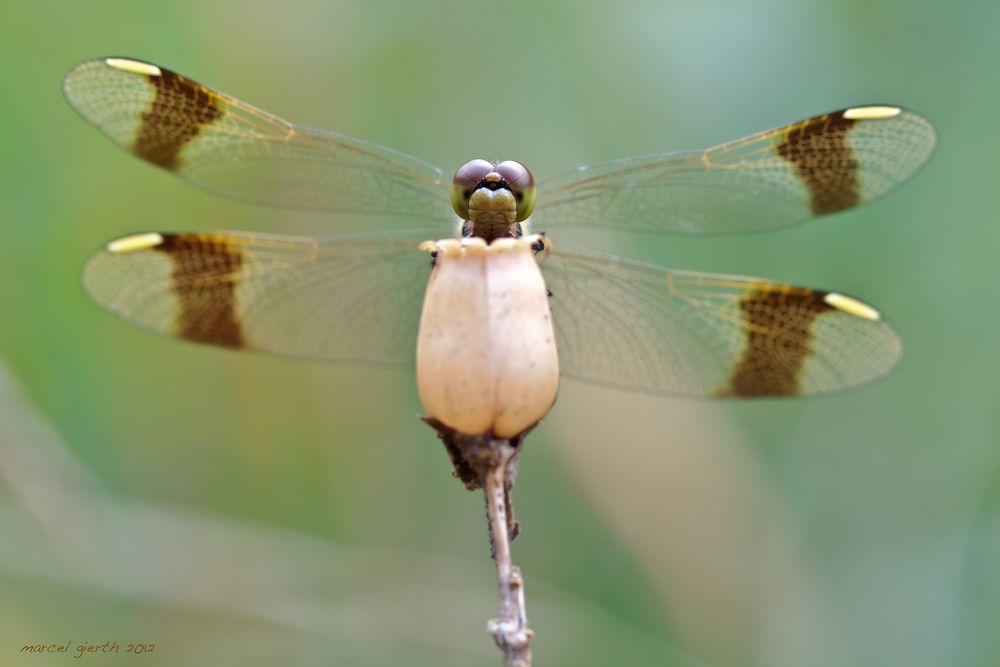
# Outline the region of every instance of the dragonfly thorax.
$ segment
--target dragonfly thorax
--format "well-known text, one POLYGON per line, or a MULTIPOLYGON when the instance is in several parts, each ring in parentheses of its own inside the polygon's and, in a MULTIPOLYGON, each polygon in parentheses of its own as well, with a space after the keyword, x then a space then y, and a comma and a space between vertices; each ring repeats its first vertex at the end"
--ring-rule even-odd
POLYGON ((521 236, 520 223, 527 219, 534 207, 535 195, 534 177, 524 165, 514 161, 493 162, 476 158, 464 164, 454 174, 450 200, 455 211, 465 222, 463 226, 463 236, 479 237, 489 242, 497 238, 521 236))

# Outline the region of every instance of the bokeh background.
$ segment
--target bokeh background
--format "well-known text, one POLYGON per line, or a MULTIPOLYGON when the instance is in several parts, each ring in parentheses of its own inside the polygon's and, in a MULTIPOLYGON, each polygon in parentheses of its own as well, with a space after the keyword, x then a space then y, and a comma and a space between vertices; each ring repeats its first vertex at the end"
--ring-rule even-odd
POLYGON ((0 28, 0 665, 67 665, 73 655, 19 655, 24 644, 156 644, 145 657, 87 655, 79 664, 216 665, 497 665, 500 660, 483 626, 496 610, 495 575, 486 544, 482 500, 453 480, 442 447, 420 422, 413 371, 319 365, 208 349, 145 334, 100 311, 83 295, 78 275, 85 256, 108 239, 133 231, 232 229, 322 233, 399 225, 399 221, 289 213, 212 198, 124 154, 80 120, 61 98, 61 77, 77 62, 102 55, 127 55, 158 62, 298 122, 378 141, 449 169, 476 155, 523 160, 540 177, 580 164, 636 154, 704 146, 845 105, 890 101, 922 111, 940 130, 939 152, 915 180, 880 203, 790 230, 745 238, 573 238, 673 267, 758 275, 855 294, 883 308, 903 336, 907 356, 893 377, 861 390, 824 399, 719 403, 644 396, 564 382, 554 412, 527 441, 514 500, 525 532, 514 544, 515 561, 524 568, 537 665, 864 666, 1000 665, 1000 282, 998 205, 1000 6, 998 2, 850 1, 492 2, 177 2, 7 2, 0 28))

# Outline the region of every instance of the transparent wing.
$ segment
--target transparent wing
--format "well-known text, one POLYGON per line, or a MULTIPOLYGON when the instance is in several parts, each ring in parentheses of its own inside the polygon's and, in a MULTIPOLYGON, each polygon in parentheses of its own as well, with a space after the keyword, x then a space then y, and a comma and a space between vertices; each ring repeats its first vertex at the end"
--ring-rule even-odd
POLYGON ((81 63, 66 76, 63 89, 70 104, 86 119, 115 142, 148 162, 175 173, 196 185, 219 194, 258 203, 295 208, 407 215, 448 222, 454 220, 442 171, 419 160, 390 149, 339 134, 299 126, 158 66, 132 59, 108 58, 81 63))
POLYGON ((818 116, 701 151, 660 154, 625 159, 579 168, 540 183, 535 221, 539 229, 556 229, 562 226, 602 226, 614 229, 682 234, 708 234, 764 231, 797 224, 815 216, 837 212, 881 197, 912 176, 930 158, 937 140, 933 126, 917 113, 896 107, 872 106, 846 109, 818 116))
MULTIPOLYGON (((543 264, 563 372, 570 377, 635 390, 693 395, 751 396, 825 393, 864 383, 890 371, 902 353, 898 337, 873 308, 847 296, 749 278, 671 271, 618 258, 556 253, 543 264)), ((222 232, 202 234, 140 234, 117 239, 89 259, 82 278, 89 293, 101 306, 142 327, 190 341, 327 361, 412 364, 424 288, 431 269, 430 257, 416 247, 429 232, 348 235, 325 239, 222 232)))
POLYGON ((697 396, 766 396, 829 393, 862 384, 889 372, 902 356, 900 339, 874 308, 847 296, 753 278, 673 271, 612 256, 587 256, 562 253, 558 250, 541 266, 548 288, 562 372, 565 376, 626 389, 697 396))
POLYGON ((433 232, 346 235, 327 239, 220 232, 203 234, 138 234, 113 241, 87 261, 82 279, 87 290, 100 305, 143 328, 197 342, 326 361, 398 364, 413 363, 423 293, 431 267, 431 257, 417 248, 419 241, 433 238, 433 232))

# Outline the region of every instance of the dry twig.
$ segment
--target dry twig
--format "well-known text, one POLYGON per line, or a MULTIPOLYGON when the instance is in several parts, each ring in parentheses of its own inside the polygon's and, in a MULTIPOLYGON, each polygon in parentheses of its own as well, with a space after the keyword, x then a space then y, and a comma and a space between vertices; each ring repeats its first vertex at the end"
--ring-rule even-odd
POLYGON ((529 429, 510 439, 498 439, 489 435, 469 436, 457 433, 432 418, 423 418, 427 423, 437 430, 455 466, 455 474, 470 490, 483 489, 486 499, 489 534, 492 554, 496 562, 500 597, 500 616, 488 622, 487 628, 502 653, 505 667, 530 667, 533 632, 527 625, 523 579, 519 568, 511 563, 510 541, 519 533, 519 525, 514 521, 510 493, 515 480, 520 446, 529 429))

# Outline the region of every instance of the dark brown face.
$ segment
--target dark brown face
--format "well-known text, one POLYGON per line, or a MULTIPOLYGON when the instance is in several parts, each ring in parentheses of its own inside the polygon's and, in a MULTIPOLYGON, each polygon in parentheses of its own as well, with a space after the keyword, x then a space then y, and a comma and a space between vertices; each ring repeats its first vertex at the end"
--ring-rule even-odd
POLYGON ((510 160, 496 163, 481 159, 474 159, 462 165, 455 173, 451 192, 451 201, 455 211, 463 220, 491 225, 526 221, 534 207, 536 192, 533 175, 525 166, 518 162, 510 160))

